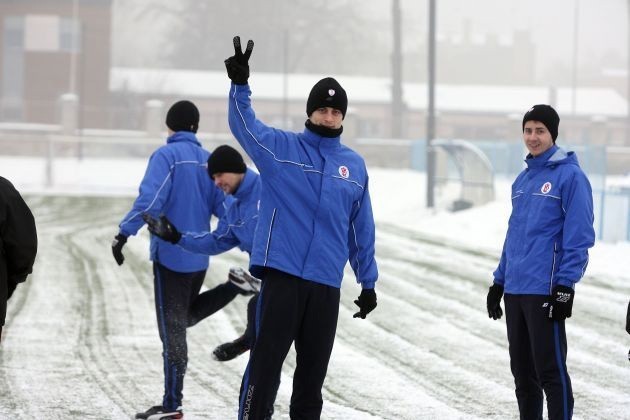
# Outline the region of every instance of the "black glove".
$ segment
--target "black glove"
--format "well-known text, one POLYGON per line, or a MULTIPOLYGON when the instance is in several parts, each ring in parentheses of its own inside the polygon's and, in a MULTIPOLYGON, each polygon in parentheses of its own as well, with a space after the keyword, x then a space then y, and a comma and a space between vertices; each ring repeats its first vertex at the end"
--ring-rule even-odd
POLYGON ((224 61, 228 75, 234 84, 241 85, 246 85, 249 77, 249 68, 248 61, 251 55, 255 43, 251 40, 248 41, 245 52, 243 54, 239 36, 235 36, 233 39, 235 54, 224 61))
MULTIPOLYGON (((626 319, 626 330, 630 335, 630 303, 629 301, 628 307, 626 319)), ((630 355, 629 353, 629 357, 630 359, 630 355)))
POLYGON ((357 300, 353 302, 360 308, 359 312, 355 313, 352 318, 361 317, 359 318, 365 319, 367 314, 376 308, 377 304, 377 299, 376 294, 374 289, 362 289, 362 290, 357 300))
POLYGON ((574 290, 568 286, 558 285, 552 289, 552 293, 550 297, 548 317, 556 321, 561 321, 571 317, 572 313, 572 308, 574 296, 574 290))
POLYGON ((181 238, 181 234, 169 220, 163 215, 160 216, 159 219, 155 219, 146 212, 143 216, 144 221, 147 223, 148 229, 151 233, 166 241, 176 244, 181 238))
POLYGON ((127 236, 120 234, 116 235, 112 243, 112 252, 114 257, 116 261, 119 266, 123 264, 124 260, 124 256, 122 253, 122 249, 127 241, 127 236))
POLYGON ((502 318, 503 313, 502 309, 500 305, 501 300, 504 291, 504 287, 496 283, 494 283, 489 289, 487 296, 487 309, 489 317, 495 320, 502 318))

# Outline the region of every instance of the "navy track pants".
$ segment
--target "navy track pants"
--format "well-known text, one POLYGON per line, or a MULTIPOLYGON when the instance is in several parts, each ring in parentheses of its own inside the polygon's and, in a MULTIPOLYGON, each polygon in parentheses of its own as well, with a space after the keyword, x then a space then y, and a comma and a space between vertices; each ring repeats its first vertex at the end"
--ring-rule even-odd
POLYGON ((182 405, 183 392, 183 384, 188 360, 187 351, 186 328, 193 325, 217 311, 234 299, 238 292, 238 288, 228 282, 199 294, 206 272, 205 270, 191 273, 182 273, 173 271, 156 262, 153 263, 155 304, 159 334, 163 347, 164 377, 164 393, 162 405, 169 410, 173 410, 182 405))
POLYGON ((296 358, 296 366, 293 378, 293 390, 291 398, 290 415, 291 419, 320 419, 323 402, 321 390, 323 385, 335 337, 339 309, 340 289, 302 279, 274 269, 268 269, 265 274, 257 305, 256 322, 256 338, 242 382, 239 409, 239 419, 258 420, 268 418, 269 408, 273 406, 283 362, 293 342, 295 342, 296 358))
POLYGON ((566 368, 567 345, 565 326, 565 321, 552 321, 547 316, 548 310, 545 304, 550 297, 543 295, 519 295, 505 294, 506 319, 511 368, 515 382, 517 398, 521 420, 543 420, 543 389, 547 397, 548 420, 570 420, 572 416, 574 402, 570 378, 566 368))

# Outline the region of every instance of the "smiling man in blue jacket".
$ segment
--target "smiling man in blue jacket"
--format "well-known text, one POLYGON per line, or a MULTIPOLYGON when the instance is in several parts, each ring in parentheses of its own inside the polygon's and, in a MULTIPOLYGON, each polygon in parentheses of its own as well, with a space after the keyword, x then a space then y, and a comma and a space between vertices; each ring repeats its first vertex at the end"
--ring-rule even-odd
MULTIPOLYGON (((120 266, 124 262, 123 247, 130 235, 135 235, 144 224, 143 215, 146 213, 154 217, 164 214, 181 228, 190 231, 207 231, 210 227, 211 216, 221 217, 224 213, 224 194, 208 179, 207 164, 210 154, 201 145, 196 136, 199 120, 198 108, 190 101, 179 101, 171 106, 165 119, 169 135, 165 145, 159 148, 152 154, 132 208, 119 224, 119 231, 112 244, 113 257, 120 266)), ((164 393, 162 403, 136 415, 138 419, 156 418, 167 419, 179 419, 183 417, 182 409, 183 385, 188 359, 187 351, 186 330, 202 312, 207 311, 206 302, 198 297, 209 263, 208 255, 191 253, 152 234, 150 241, 150 257, 153 262, 155 304, 159 333, 163 348, 164 370, 164 393)))
POLYGON ((571 316, 575 285, 583 277, 588 261, 588 249, 594 245, 595 235, 593 227, 593 199, 590 183, 580 167, 575 152, 567 152, 555 145, 558 132, 559 116, 551 106, 542 104, 533 107, 525 113, 522 124, 524 142, 529 152, 526 160, 527 168, 519 174, 512 186, 512 212, 499 265, 494 273, 494 281, 487 296, 488 316, 496 320, 502 317, 501 298, 505 292, 505 309, 511 368, 515 381, 516 393, 521 419, 543 419, 543 389, 547 398, 548 416, 550 420, 572 418, 573 398, 571 383, 566 366, 567 344, 565 326, 565 319, 571 316))
POLYGON ((334 78, 324 78, 314 85, 307 100, 306 111, 308 118, 304 132, 296 133, 272 128, 257 119, 251 106, 248 61, 254 42, 249 41, 246 50, 242 52, 239 37, 234 37, 235 55, 225 61, 228 76, 232 81, 229 98, 229 123, 232 133, 256 165, 260 173, 262 188, 259 216, 250 263, 250 272, 263 280, 257 307, 256 338, 242 382, 238 419, 265 419, 267 406, 274 398, 274 385, 291 345, 295 341, 296 359, 290 408, 290 418, 319 419, 322 408, 322 388, 334 342, 340 301, 340 289, 345 264, 349 262, 363 291, 355 302, 360 307, 355 317, 363 318, 376 307, 375 285, 378 275, 374 254, 375 228, 368 186, 368 176, 364 160, 355 152, 341 144, 342 123, 347 109, 347 93, 334 78))
MULTIPOLYGON (((217 255, 237 247, 251 255, 255 230, 258 219, 261 184, 259 175, 251 169, 247 168, 242 156, 237 150, 227 145, 221 145, 213 151, 208 161, 208 173, 211 180, 224 192, 226 212, 219 220, 215 229, 211 232, 181 232, 165 215, 156 220, 145 214, 145 220, 151 233, 194 253, 210 255, 217 255)), ((207 298, 206 312, 200 314, 197 321, 210 315, 220 309, 219 305, 226 305, 230 302, 227 298, 230 290, 233 299, 239 293, 255 292, 259 291, 260 281, 240 268, 231 268, 228 282, 204 293, 207 298)), ((234 341, 222 344, 214 350, 213 357, 220 361, 230 360, 249 350, 254 339, 253 322, 258 294, 256 292, 248 304, 246 332, 234 341)))

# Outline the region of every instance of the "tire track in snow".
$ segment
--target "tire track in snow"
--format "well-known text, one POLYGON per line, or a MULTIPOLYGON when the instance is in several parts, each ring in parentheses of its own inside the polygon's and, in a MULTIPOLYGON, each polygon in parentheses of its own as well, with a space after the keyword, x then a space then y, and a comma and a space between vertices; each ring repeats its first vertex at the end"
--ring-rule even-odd
MULTIPOLYGON (((393 305, 407 304, 421 306, 421 310, 436 314, 458 328, 464 341, 471 340, 470 333, 483 341, 489 340, 498 346, 503 358, 507 357, 507 342, 504 322, 492 322, 487 319, 476 319, 484 322, 483 328, 471 324, 468 319, 471 313, 480 312, 485 315, 485 289, 498 260, 498 256, 492 257, 489 253, 471 249, 463 245, 439 244, 434 237, 426 241, 424 235, 412 233, 402 238, 404 231, 385 227, 377 238, 377 253, 383 277, 377 287, 385 296, 394 298, 393 305), (445 248, 448 252, 448 259, 438 253, 435 261, 430 261, 429 257, 421 255, 428 243, 430 255, 435 256, 435 249, 445 248), (406 275, 423 280, 413 284, 411 290, 404 279, 406 275), (417 248, 416 255, 409 249, 400 250, 399 243, 401 239, 409 244, 410 248, 417 248), (414 288, 426 292, 420 294, 412 292, 414 288), (395 236, 398 241, 392 240, 391 235, 395 236), (426 298, 418 297, 426 294, 426 298)), ((606 413, 612 417, 619 416, 619 408, 630 391, 623 361, 618 358, 611 362, 610 351, 614 344, 610 337, 621 336, 620 332, 602 326, 615 324, 615 317, 588 316, 597 305, 589 305, 586 316, 578 322, 574 319, 568 321, 569 347, 569 367, 576 395, 576 412, 588 418, 606 413), (585 393, 580 394, 580 389, 596 391, 585 393), (607 371, 607 375, 602 375, 602 370, 607 371)), ((513 386, 508 364, 502 363, 500 376, 484 367, 484 357, 467 364, 471 373, 479 372, 488 379, 496 376, 503 378, 500 382, 511 390, 513 386)), ((596 293, 610 295, 613 301, 620 296, 617 290, 611 290, 605 280, 591 283, 588 274, 582 281, 589 287, 597 289, 596 293)), ((374 322, 388 331, 392 326, 379 319, 374 322)), ((506 407, 505 415, 514 414, 515 403, 506 407)), ((453 360, 457 363, 457 357, 449 356, 447 351, 436 351, 453 360)), ((578 305, 575 318, 581 318, 578 305)), ((420 320, 432 323, 436 321, 423 319, 421 313, 420 320)), ((491 357, 485 357, 485 363, 491 362, 491 357)), ((461 378, 455 377, 455 381, 461 382, 461 378)))

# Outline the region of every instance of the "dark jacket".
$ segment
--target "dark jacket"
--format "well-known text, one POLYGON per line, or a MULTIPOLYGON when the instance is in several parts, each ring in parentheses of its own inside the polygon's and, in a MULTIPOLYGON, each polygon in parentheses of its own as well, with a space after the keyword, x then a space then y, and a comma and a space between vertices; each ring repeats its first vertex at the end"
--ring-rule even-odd
POLYGON ((9 181, 4 178, 0 177, 0 326, 4 325, 6 315, 7 303, 18 283, 24 282, 27 275, 31 273, 37 250, 37 236, 35 223, 33 215, 19 193, 9 181))

